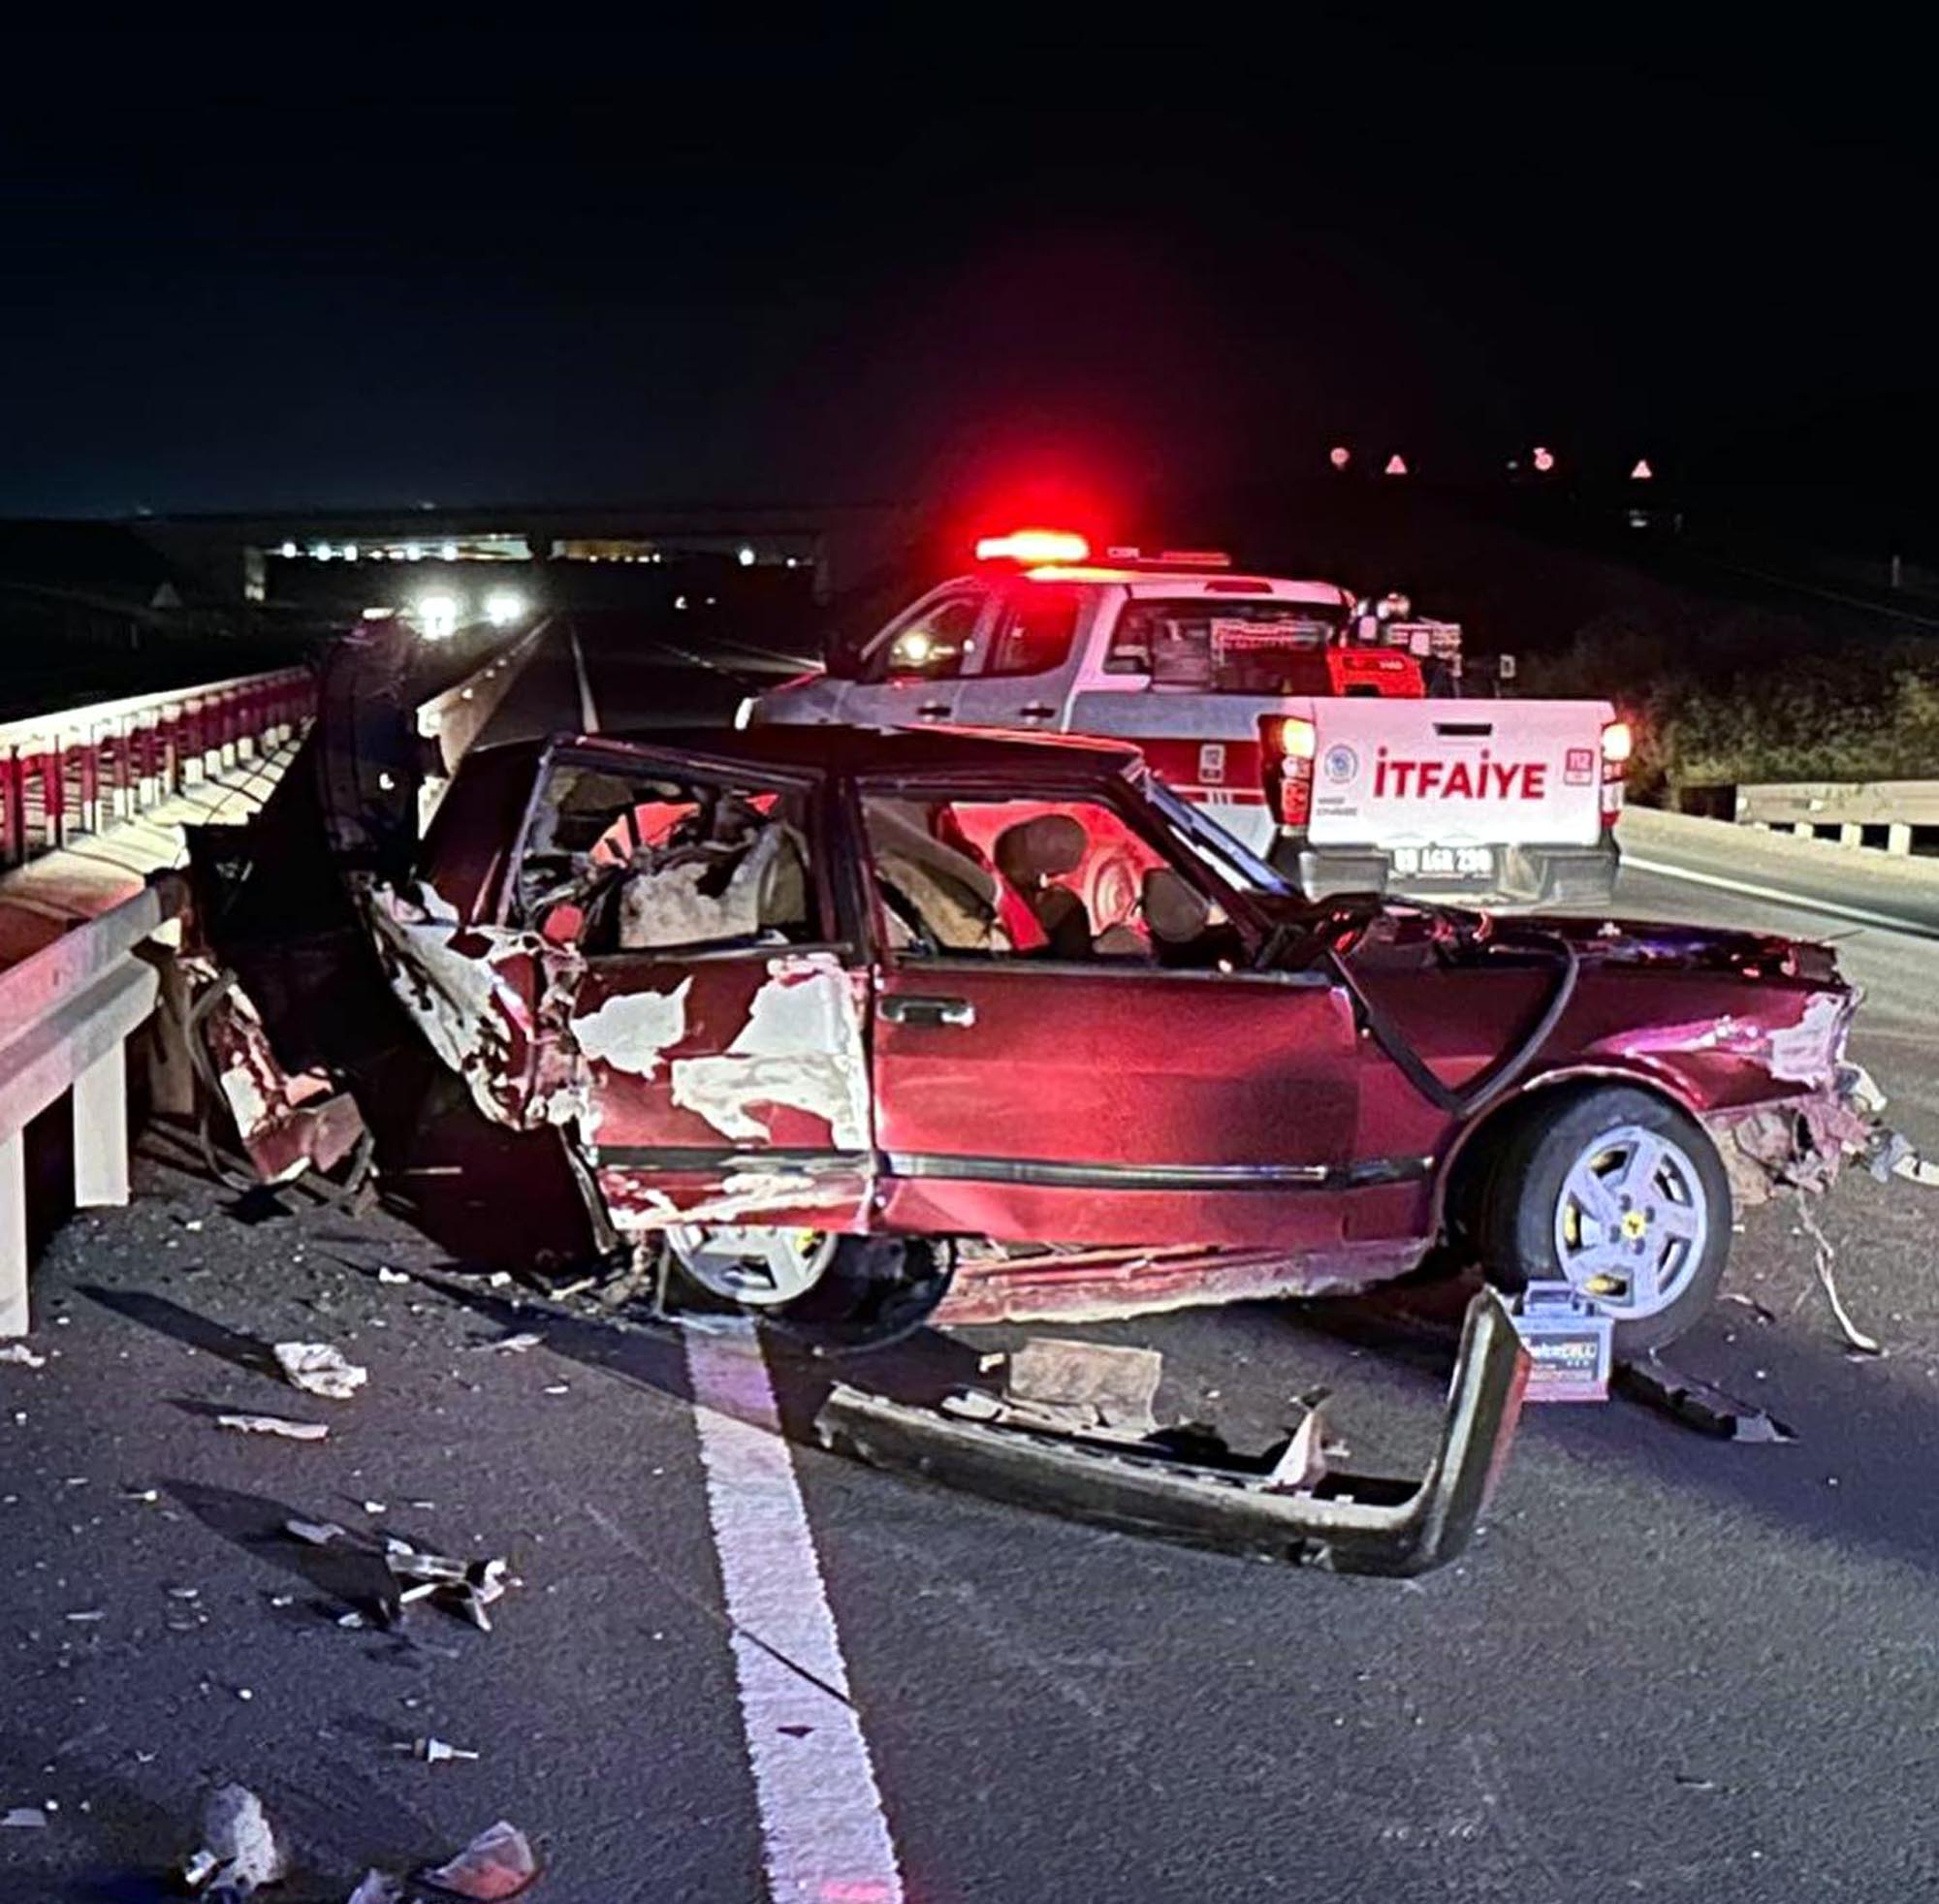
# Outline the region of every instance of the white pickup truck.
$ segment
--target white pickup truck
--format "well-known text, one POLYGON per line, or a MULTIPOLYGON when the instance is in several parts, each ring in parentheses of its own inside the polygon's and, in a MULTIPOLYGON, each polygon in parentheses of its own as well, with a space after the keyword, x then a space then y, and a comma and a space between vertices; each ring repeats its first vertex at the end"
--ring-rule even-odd
POLYGON ((1039 544, 1023 535, 978 548, 980 556, 1014 550, 1022 561, 993 559, 925 594, 854 651, 832 656, 829 667, 762 695, 743 709, 747 720, 908 727, 930 723, 1099 735, 1133 740, 1158 774, 1318 899, 1353 891, 1461 899, 1494 905, 1602 904, 1612 893, 1629 731, 1607 702, 1428 698, 1419 663, 1402 651, 1354 649, 1347 634, 1353 595, 1333 584, 1233 573, 1213 555, 1145 557, 1115 550, 1099 564, 1054 537, 1065 560, 1030 560, 1039 544))

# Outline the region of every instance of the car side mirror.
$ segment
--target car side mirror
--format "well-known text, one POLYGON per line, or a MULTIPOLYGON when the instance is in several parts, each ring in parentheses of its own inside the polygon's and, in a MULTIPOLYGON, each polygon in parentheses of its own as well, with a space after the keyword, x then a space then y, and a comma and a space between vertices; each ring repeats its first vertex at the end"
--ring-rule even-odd
POLYGON ((823 667, 827 676, 835 680, 850 681, 860 678, 862 663, 863 644, 851 636, 837 632, 829 634, 824 644, 823 667))

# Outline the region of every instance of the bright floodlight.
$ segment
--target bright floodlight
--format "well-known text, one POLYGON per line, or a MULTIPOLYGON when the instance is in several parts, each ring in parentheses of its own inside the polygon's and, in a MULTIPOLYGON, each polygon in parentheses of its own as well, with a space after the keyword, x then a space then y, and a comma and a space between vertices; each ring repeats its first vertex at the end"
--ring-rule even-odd
POLYGON ((294 559, 299 554, 298 545, 293 541, 286 540, 282 544, 280 550, 281 556, 286 559, 294 559))
POLYGON ((499 587, 492 590, 486 597, 485 610, 488 620, 494 626, 507 626, 524 618, 527 611, 526 597, 519 590, 511 587, 499 587))
POLYGON ((737 552, 737 558, 740 565, 744 567, 752 567, 756 561, 756 552, 751 546, 742 545, 737 552))
POLYGON ((455 634, 461 617, 461 602, 456 594, 446 591, 430 591, 418 597, 412 610, 422 636, 429 641, 441 641, 455 634))

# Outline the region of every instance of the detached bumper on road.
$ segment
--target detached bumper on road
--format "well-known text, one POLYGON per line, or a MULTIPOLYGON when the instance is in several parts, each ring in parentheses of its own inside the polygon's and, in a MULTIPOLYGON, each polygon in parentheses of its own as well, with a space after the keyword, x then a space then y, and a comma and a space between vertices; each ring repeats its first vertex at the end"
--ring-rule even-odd
POLYGON ((1393 1576, 1423 1574, 1458 1556, 1469 1541, 1512 1441, 1527 1377, 1527 1361, 1507 1308, 1496 1294, 1483 1291, 1468 1307, 1439 1448, 1419 1481, 1335 1473, 1310 1492, 1271 1492, 1257 1468, 1206 1464, 1144 1444, 1069 1436, 953 1417, 839 1384, 822 1408, 814 1425, 823 1445, 884 1469, 905 1472, 994 1499, 1161 1539, 1357 1573, 1393 1576))

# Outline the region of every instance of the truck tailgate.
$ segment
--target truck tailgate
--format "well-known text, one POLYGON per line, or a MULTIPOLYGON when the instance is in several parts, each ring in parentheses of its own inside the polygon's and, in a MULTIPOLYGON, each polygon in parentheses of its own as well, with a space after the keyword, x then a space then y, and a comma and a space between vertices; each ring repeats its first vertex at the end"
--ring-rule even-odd
POLYGON ((1513 844, 1594 845, 1601 834, 1602 728, 1614 714, 1608 704, 1591 701, 1325 699, 1315 704, 1317 743, 1309 837, 1315 844, 1400 846, 1513 844))

